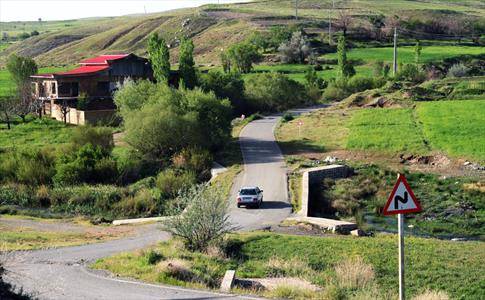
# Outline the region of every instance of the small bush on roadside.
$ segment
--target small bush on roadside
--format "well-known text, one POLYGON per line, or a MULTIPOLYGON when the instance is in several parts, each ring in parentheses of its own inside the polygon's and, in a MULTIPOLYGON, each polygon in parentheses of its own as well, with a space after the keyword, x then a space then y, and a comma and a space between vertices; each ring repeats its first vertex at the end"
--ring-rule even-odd
POLYGON ((228 210, 228 203, 226 200, 226 195, 218 189, 201 186, 196 186, 186 191, 179 196, 179 206, 174 213, 178 213, 176 216, 169 219, 165 222, 165 228, 175 236, 180 237, 187 248, 192 251, 206 251, 209 246, 220 242, 225 235, 233 230, 234 228, 229 221, 228 210))
POLYGON ((470 70, 469 68, 462 63, 458 63, 451 66, 447 73, 447 76, 450 77, 463 77, 467 76, 470 70))
POLYGON ((282 121, 284 122, 288 122, 294 119, 294 115, 290 112, 285 112, 282 117, 282 121))
POLYGON ((375 276, 373 268, 369 265, 365 263, 361 257, 357 257, 351 259, 345 260, 335 266, 335 269, 337 284, 341 287, 353 289, 359 289, 363 288, 373 282, 375 276))
POLYGON ((189 188, 196 183, 196 174, 192 171, 185 171, 179 172, 175 170, 171 169, 166 169, 158 174, 156 181, 156 186, 160 191, 163 197, 168 198, 174 198, 183 190, 189 188))
POLYGON ((162 256, 159 252, 152 249, 145 254, 146 259, 148 264, 152 265, 156 264, 161 260, 163 259, 163 254, 162 256))

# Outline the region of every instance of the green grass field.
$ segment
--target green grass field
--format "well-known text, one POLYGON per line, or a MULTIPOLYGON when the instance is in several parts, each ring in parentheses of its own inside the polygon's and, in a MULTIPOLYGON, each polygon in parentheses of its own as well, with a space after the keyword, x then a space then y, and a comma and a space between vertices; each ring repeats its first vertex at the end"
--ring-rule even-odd
POLYGON ((433 149, 443 150, 453 156, 462 156, 469 157, 485 161, 485 100, 468 100, 466 101, 458 101, 436 102, 419 103, 417 107, 417 112, 420 121, 423 125, 423 133, 433 149))
MULTIPOLYGON (((297 64, 282 64, 280 65, 256 65, 251 73, 243 74, 243 79, 247 80, 247 79, 252 77, 259 73, 270 72, 278 72, 286 74, 290 78, 301 83, 306 83, 305 75, 307 70, 313 67, 309 65, 297 64)), ((335 66, 332 66, 332 69, 327 70, 317 71, 318 76, 326 80, 329 80, 336 77, 336 70, 335 66)), ((366 76, 372 76, 372 68, 369 66, 355 66, 356 74, 366 76)))
MULTIPOLYGON (((15 87, 14 83, 11 79, 11 77, 9 72, 5 67, 4 69, 0 69, 0 96, 8 95, 9 93, 11 94, 15 92, 15 87)), ((40 68, 38 72, 39 73, 47 73, 63 71, 64 71, 74 67, 71 66, 66 66, 62 67, 50 67, 40 68)))
POLYGON ((412 109, 370 109, 366 110, 361 110, 355 113, 350 123, 350 132, 347 143, 346 148, 353 149, 376 150, 389 153, 395 153, 399 152, 423 154, 429 150, 424 143, 420 128, 416 124, 412 109))
POLYGON ((34 148, 48 146, 53 146, 69 142, 69 139, 74 126, 66 125, 64 123, 47 118, 40 119, 28 120, 25 124, 20 120, 15 120, 11 130, 7 130, 5 124, 0 124, 0 150, 15 148, 24 149, 29 147, 34 148))
MULTIPOLYGON (((420 58, 421 62, 436 61, 451 57, 468 54, 475 55, 485 53, 485 47, 459 46, 425 46, 422 50, 420 58)), ((362 60, 367 63, 379 60, 386 62, 392 62, 393 58, 393 47, 386 47, 384 48, 355 48, 348 52, 348 58, 355 60, 362 60)), ((410 46, 398 47, 398 63, 410 63, 414 62, 414 47, 410 46)), ((329 59, 336 59, 337 57, 336 53, 324 55, 323 57, 329 59)))
POLYGON ((328 110, 313 113, 290 122, 281 124, 276 134, 283 149, 287 154, 294 154, 298 151, 328 151, 342 149, 351 149, 366 150, 390 154, 402 153, 417 154, 428 154, 434 151, 441 151, 453 157, 458 157, 470 159, 481 162, 485 161, 485 99, 483 100, 462 100, 427 102, 418 103, 416 109, 404 108, 376 109, 347 109, 343 111, 328 110), (298 120, 302 120, 303 124, 299 134, 297 125, 298 120))
MULTIPOLYGON (((337 299, 328 292, 336 289, 345 296, 338 299, 377 299, 385 299, 384 295, 390 295, 389 299, 395 299, 398 285, 397 246, 397 237, 393 235, 379 235, 369 238, 358 238, 346 236, 310 237, 263 233, 233 235, 228 243, 228 258, 223 258, 219 255, 210 256, 206 254, 189 252, 175 242, 163 243, 151 250, 120 254, 97 261, 93 267, 97 269, 105 269, 118 275, 155 283, 174 284, 185 286, 215 288, 227 269, 234 269, 238 278, 288 277, 297 277, 305 279, 323 288, 323 292, 305 293, 280 298, 301 299, 337 299), (335 267, 344 262, 360 256, 366 264, 371 266, 375 274, 374 279, 370 275, 365 278, 368 282, 365 288, 345 288, 343 280, 336 273, 335 267), (185 280, 177 273, 168 273, 164 267, 166 260, 184 267, 185 280), (370 289, 376 289, 378 295, 362 297, 370 289)), ((482 271, 482 263, 485 259, 482 242, 456 242, 408 237, 405 241, 406 245, 406 289, 409 297, 422 293, 427 289, 444 291, 454 299, 479 299, 482 294, 485 277, 482 271)), ((356 267, 348 272, 359 276, 360 269, 356 267)), ((247 289, 241 293, 249 293, 247 289)))

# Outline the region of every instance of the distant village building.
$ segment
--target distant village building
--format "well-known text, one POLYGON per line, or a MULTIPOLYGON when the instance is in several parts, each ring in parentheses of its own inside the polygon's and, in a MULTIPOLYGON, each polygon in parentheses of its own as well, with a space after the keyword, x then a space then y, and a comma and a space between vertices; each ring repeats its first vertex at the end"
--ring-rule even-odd
POLYGON ((34 84, 34 95, 43 102, 43 113, 61 121, 69 123, 82 125, 88 123, 93 124, 104 120, 108 120, 114 117, 116 109, 113 99, 113 92, 128 78, 135 79, 153 79, 153 72, 148 60, 133 54, 121 54, 119 55, 103 55, 81 61, 79 67, 70 71, 47 74, 39 74, 31 76, 34 84))

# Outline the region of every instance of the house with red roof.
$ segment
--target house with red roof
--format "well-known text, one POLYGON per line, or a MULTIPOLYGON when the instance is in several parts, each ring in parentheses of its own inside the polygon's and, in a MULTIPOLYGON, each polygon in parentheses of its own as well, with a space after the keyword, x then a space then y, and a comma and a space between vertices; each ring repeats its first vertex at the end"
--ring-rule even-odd
POLYGON ((148 60, 133 54, 118 54, 116 55, 103 55, 81 61, 78 67, 69 71, 46 74, 38 74, 31 76, 34 87, 34 96, 43 102, 43 113, 63 122, 74 124, 94 124, 114 117, 116 109, 113 99, 113 94, 120 85, 128 78, 135 80, 140 79, 153 79, 153 72, 148 60))

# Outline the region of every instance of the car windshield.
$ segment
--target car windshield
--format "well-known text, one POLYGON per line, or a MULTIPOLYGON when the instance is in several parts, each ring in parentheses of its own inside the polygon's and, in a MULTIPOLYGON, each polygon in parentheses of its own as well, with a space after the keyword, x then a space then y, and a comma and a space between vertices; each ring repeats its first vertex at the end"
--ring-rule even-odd
POLYGON ((257 194, 256 190, 254 189, 242 189, 240 192, 241 195, 253 195, 257 194))

